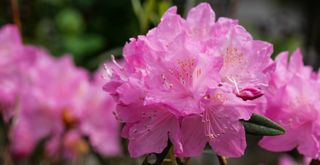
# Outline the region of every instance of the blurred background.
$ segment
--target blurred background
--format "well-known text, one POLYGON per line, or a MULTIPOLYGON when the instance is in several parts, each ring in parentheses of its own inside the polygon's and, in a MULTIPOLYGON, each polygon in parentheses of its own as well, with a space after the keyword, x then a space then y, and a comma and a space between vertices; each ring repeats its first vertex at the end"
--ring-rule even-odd
MULTIPOLYGON (((176 5, 181 15, 185 16, 188 9, 203 1, 195 0, 31 0, 14 0, 18 4, 16 10, 12 11, 12 4, 13 0, 0 0, 0 26, 14 22, 14 18, 20 15, 20 23, 24 42, 28 44, 33 44, 45 47, 55 56, 60 56, 67 53, 72 55, 77 65, 81 66, 93 71, 113 54, 118 58, 121 58, 122 47, 129 38, 145 33, 158 23, 164 11, 171 6, 176 5)), ((274 44, 274 56, 279 52, 287 50, 292 51, 299 47, 301 48, 304 55, 305 64, 312 65, 316 71, 320 64, 320 6, 316 3, 312 1, 286 0, 207 0, 212 6, 216 13, 217 17, 223 16, 238 19, 243 26, 257 39, 268 41, 274 44)), ((253 137, 249 136, 248 138, 251 142, 245 156, 239 159, 232 159, 230 164, 276 164, 279 154, 271 153, 258 148, 256 144, 259 137, 253 137)), ((191 160, 190 164, 212 164, 217 163, 216 157, 209 150, 200 158, 196 158, 191 160)), ((128 158, 120 158, 116 160, 112 159, 108 164, 140 164, 128 158)), ((296 155, 294 151, 290 154, 296 155)))
MULTIPOLYGON (((180 15, 185 15, 189 8, 201 2, 198 0, 109 0, 105 1, 97 0, 18 0, 23 37, 26 43, 30 43, 46 47, 53 54, 59 56, 65 53, 72 53, 77 64, 93 70, 106 58, 111 54, 121 55, 121 48, 128 39, 137 35, 146 33, 151 28, 157 24, 163 12, 169 7, 173 5, 178 6, 180 15)), ((273 43, 275 48, 275 56, 278 52, 286 50, 293 51, 296 47, 300 47, 304 54, 305 62, 317 68, 319 67, 320 39, 320 5, 311 1, 289 0, 208 0, 215 11, 218 17, 225 16, 239 19, 240 23, 257 39, 265 40, 273 43)), ((0 0, 0 26, 9 23, 13 23, 12 11, 10 5, 10 0, 0 0)))

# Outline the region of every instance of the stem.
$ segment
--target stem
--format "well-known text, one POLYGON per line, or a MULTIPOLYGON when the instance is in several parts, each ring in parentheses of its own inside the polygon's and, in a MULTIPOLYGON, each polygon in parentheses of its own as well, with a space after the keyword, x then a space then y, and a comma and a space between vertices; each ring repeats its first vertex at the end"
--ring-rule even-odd
POLYGON ((89 148, 91 152, 96 158, 100 164, 104 165, 108 165, 109 163, 101 154, 96 151, 90 142, 90 137, 86 136, 84 138, 87 143, 89 146, 89 148))
POLYGON ((229 17, 234 18, 238 7, 238 0, 231 0, 229 1, 230 5, 229 3, 228 13, 229 17))
POLYGON ((178 165, 188 165, 188 161, 191 159, 188 157, 182 158, 176 157, 176 161, 178 165))
POLYGON ((217 155, 219 162, 220 165, 228 165, 227 160, 225 157, 218 155, 217 155))
POLYGON ((18 28, 21 34, 22 27, 20 18, 20 14, 19 9, 18 0, 10 0, 11 5, 11 9, 14 23, 18 28))
POLYGON ((143 162, 142 161, 142 165, 161 165, 161 164, 167 155, 172 145, 170 142, 169 142, 167 146, 163 151, 162 153, 156 154, 151 154, 147 155, 143 162), (153 155, 157 156, 156 157, 156 161, 154 163, 150 163, 149 161, 149 157, 153 155))
MULTIPOLYGON (((8 137, 10 126, 12 122, 12 118, 7 124, 3 119, 3 116, 0 116, 0 129, 2 132, 0 134, 0 162, 1 162, 7 165, 13 165, 14 163, 9 153, 9 137, 8 137)), ((0 109, 1 111, 1 106, 0 109)))
POLYGON ((176 162, 176 158, 173 151, 173 147, 171 147, 170 150, 170 157, 172 165, 178 165, 177 160, 176 162))
POLYGON ((186 157, 185 159, 184 157, 184 165, 188 165, 188 163, 190 159, 190 157, 186 157))
POLYGON ((315 160, 313 159, 310 163, 310 165, 320 165, 320 161, 319 160, 315 160))

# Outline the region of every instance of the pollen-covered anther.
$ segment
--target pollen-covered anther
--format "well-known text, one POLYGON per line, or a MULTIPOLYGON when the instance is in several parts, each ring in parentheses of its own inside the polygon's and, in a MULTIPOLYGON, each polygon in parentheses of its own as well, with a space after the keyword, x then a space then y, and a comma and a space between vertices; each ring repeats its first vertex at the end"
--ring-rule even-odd
POLYGON ((197 61, 193 58, 187 58, 183 59, 178 59, 177 62, 178 67, 176 71, 177 71, 177 73, 176 75, 180 82, 185 85, 188 81, 188 79, 192 79, 192 70, 194 69, 196 62, 197 61))
POLYGON ((202 69, 201 68, 197 68, 196 71, 196 76, 199 77, 200 77, 200 76, 202 73, 202 69))
POLYGON ((217 94, 216 92, 212 98, 212 102, 213 101, 217 103, 223 103, 225 100, 225 96, 224 98, 223 94, 218 92, 217 94))
POLYGON ((164 87, 169 89, 173 88, 173 84, 168 81, 164 74, 161 74, 162 82, 162 83, 164 87))
POLYGON ((79 122, 75 115, 68 109, 64 108, 66 109, 63 109, 62 114, 62 119, 64 124, 67 129, 73 128, 76 127, 76 126, 78 123, 79 122))
POLYGON ((116 113, 116 112, 113 111, 112 113, 115 119, 120 122, 122 122, 124 121, 120 118, 119 117, 116 113))
POLYGON ((203 96, 203 99, 208 100, 210 99, 210 95, 207 95, 203 96))
POLYGON ((239 64, 243 63, 243 54, 238 51, 238 49, 234 48, 227 48, 224 55, 224 63, 227 64, 239 64))

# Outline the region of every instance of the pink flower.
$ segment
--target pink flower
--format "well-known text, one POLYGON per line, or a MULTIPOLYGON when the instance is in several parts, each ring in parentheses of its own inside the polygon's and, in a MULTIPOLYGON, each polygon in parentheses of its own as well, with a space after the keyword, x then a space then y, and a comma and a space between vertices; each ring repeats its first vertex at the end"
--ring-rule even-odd
POLYGON ((43 49, 32 46, 24 45, 21 40, 19 33, 16 26, 8 25, 0 29, 0 83, 1 87, 0 92, 0 112, 7 122, 12 117, 13 123, 9 137, 11 142, 10 151, 17 158, 23 158, 32 153, 35 146, 43 139, 48 139, 46 146, 48 152, 53 155, 64 149, 67 157, 76 154, 77 145, 72 145, 74 140, 78 144, 79 141, 84 142, 84 136, 89 137, 89 141, 95 150, 100 153, 107 156, 114 156, 121 152, 118 135, 119 133, 117 121, 113 118, 112 111, 114 111, 116 105, 112 98, 101 90, 102 80, 95 79, 91 81, 88 74, 85 70, 75 66, 70 56, 65 56, 61 58, 55 58, 50 55, 43 49), (61 149, 62 144, 66 144, 64 148, 61 149))
POLYGON ((14 122, 10 134, 12 144, 11 151, 14 155, 21 152, 19 147, 17 148, 14 146, 23 146, 29 143, 28 152, 24 154, 26 157, 30 153, 38 142, 43 139, 58 134, 62 134, 64 129, 64 124, 61 118, 65 109, 73 108, 74 104, 72 104, 71 100, 77 93, 83 80, 87 80, 87 76, 85 72, 74 67, 70 58, 66 57, 60 59, 56 59, 52 57, 43 50, 33 47, 29 47, 36 55, 36 59, 33 65, 24 70, 24 80, 22 84, 25 90, 23 90, 19 96, 18 106, 16 115, 14 117, 14 122), (28 135, 30 141, 20 139, 19 134, 26 134, 28 135))
POLYGON ((273 86, 280 87, 287 84, 290 79, 295 76, 297 75, 300 77, 306 78, 306 79, 310 78, 314 79, 315 78, 315 74, 310 66, 304 66, 302 56, 300 49, 297 49, 297 50, 293 52, 290 58, 290 64, 289 61, 289 57, 288 52, 283 52, 279 54, 276 58, 277 64, 275 71, 272 76, 271 83, 273 86))
POLYGON ((90 87, 86 92, 86 96, 84 100, 84 104, 85 108, 82 113, 81 123, 80 128, 83 134, 89 137, 90 142, 94 149, 95 149, 100 153, 107 156, 112 156, 119 155, 121 152, 120 140, 119 135, 120 134, 119 125, 117 121, 114 117, 113 113, 116 107, 116 104, 112 97, 108 94, 103 92, 102 90, 103 81, 101 72, 100 70, 95 74, 95 78, 93 82, 91 82, 90 87))
POLYGON ((194 156, 199 156, 207 143, 209 143, 212 148, 217 154, 221 155, 237 157, 243 155, 246 147, 245 132, 243 127, 239 120, 242 119, 248 120, 250 118, 251 114, 250 110, 254 108, 253 104, 243 103, 244 101, 231 93, 218 89, 213 89, 208 92, 201 102, 204 112, 200 115, 196 115, 184 118, 181 125, 183 151, 182 153, 178 153, 178 155, 187 157, 194 156))
POLYGON ((16 27, 12 25, 6 25, 0 29, 0 69, 1 67, 0 74, 0 87, 1 85, 0 94, 0 111, 7 122, 11 118, 14 113, 19 94, 23 90, 21 85, 24 81, 23 76, 25 68, 31 65, 33 61, 33 53, 28 49, 23 46, 19 33, 16 27))
POLYGON ((272 84, 269 88, 266 97, 267 101, 266 116, 279 123, 287 132, 283 135, 272 137, 264 137, 259 144, 264 148, 273 151, 288 151, 297 148, 300 153, 308 157, 315 159, 319 159, 320 147, 320 136, 319 131, 320 125, 319 118, 320 106, 319 101, 320 97, 319 90, 320 84, 316 80, 311 78, 312 72, 309 68, 303 66, 302 56, 299 50, 292 55, 289 64, 287 61, 287 53, 283 53, 278 56, 276 60, 277 66, 276 71, 273 75, 272 84))
POLYGON ((33 51, 37 58, 32 66, 31 66, 24 71, 25 75, 25 81, 21 84, 25 87, 19 96, 18 109, 17 113, 14 117, 14 122, 10 133, 11 147, 11 153, 18 157, 24 157, 29 155, 33 150, 37 143, 44 139, 48 139, 46 146, 47 151, 51 156, 63 151, 67 158, 80 154, 87 143, 84 138, 85 136, 89 137, 89 141, 95 150, 100 153, 107 156, 113 156, 120 153, 120 146, 118 136, 119 132, 118 129, 119 125, 113 117, 112 112, 115 108, 115 103, 112 98, 101 90, 102 83, 95 80, 90 82, 88 73, 83 69, 75 67, 69 55, 58 59, 52 57, 44 50, 34 47, 29 46, 28 48, 33 51), (25 140, 20 140, 23 136, 25 140))
POLYGON ((203 3, 190 10, 186 19, 181 18, 176 12, 176 7, 170 8, 163 16, 158 26, 151 30, 144 36, 139 36, 126 44, 123 50, 124 61, 121 65, 115 62, 113 66, 108 67, 105 74, 110 77, 104 88, 108 92, 114 96, 118 103, 116 117, 125 124, 123 131, 123 136, 129 139, 129 151, 132 157, 137 157, 149 153, 160 153, 166 146, 168 139, 173 143, 176 155, 185 156, 195 156, 200 155, 205 144, 209 143, 217 153, 226 156, 234 157, 242 155, 246 146, 244 129, 239 120, 249 118, 255 106, 244 100, 253 100, 263 95, 269 81, 270 75, 274 68, 270 56, 272 52, 271 44, 260 41, 253 40, 250 34, 234 20, 226 18, 221 18, 215 23, 215 15, 208 3, 203 3))
POLYGON ((178 153, 182 148, 180 142, 179 123, 176 117, 172 113, 168 112, 166 108, 160 105, 150 105, 146 106, 138 105, 120 105, 117 109, 118 117, 117 115, 118 120, 127 123, 123 129, 122 136, 129 139, 129 152, 132 157, 138 157, 148 153, 161 153, 168 143, 167 141, 169 138, 175 147, 174 150, 178 153))

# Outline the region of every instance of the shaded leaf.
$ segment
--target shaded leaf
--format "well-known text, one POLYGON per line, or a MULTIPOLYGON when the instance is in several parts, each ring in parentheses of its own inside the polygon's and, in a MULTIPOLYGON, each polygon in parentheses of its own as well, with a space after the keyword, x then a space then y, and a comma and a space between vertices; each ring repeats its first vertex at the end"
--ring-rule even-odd
POLYGON ((285 130, 279 125, 273 121, 265 117, 254 113, 248 121, 241 120, 241 123, 244 125, 246 133, 253 134, 253 135, 272 136, 280 135, 285 133, 285 130))

